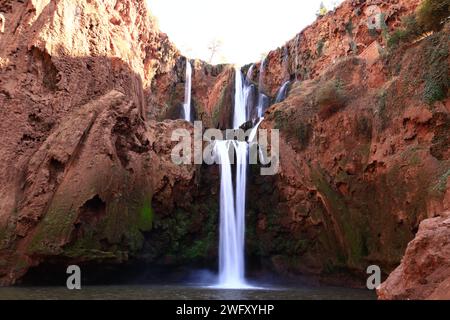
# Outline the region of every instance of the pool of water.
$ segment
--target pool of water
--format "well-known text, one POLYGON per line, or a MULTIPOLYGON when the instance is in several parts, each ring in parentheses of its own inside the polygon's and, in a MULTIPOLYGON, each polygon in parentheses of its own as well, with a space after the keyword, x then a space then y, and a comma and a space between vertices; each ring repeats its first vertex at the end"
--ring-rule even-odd
POLYGON ((7 300, 109 300, 369 300, 376 299, 375 293, 367 290, 332 287, 298 287, 294 288, 260 287, 256 289, 234 290, 229 290, 205 287, 168 285, 150 286, 94 286, 84 287, 80 290, 71 291, 63 287, 16 287, 0 288, 0 300, 7 300))

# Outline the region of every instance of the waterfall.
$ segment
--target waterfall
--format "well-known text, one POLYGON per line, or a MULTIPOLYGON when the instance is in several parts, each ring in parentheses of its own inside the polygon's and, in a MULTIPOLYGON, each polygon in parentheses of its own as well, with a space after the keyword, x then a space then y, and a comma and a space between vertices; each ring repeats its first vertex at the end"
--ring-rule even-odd
POLYGON ((248 141, 249 143, 253 143, 258 131, 258 129, 260 125, 264 119, 263 117, 261 118, 260 118, 258 122, 251 131, 249 135, 248 141))
POLYGON ((192 92, 191 88, 192 84, 192 67, 190 62, 186 59, 186 68, 185 89, 185 98, 183 106, 184 110, 184 119, 187 121, 191 121, 191 96, 192 92))
POLYGON ((253 74, 255 66, 255 64, 252 64, 248 70, 247 72, 245 81, 244 86, 245 101, 246 111, 246 120, 253 120, 255 115, 254 112, 254 107, 256 106, 255 99, 256 86, 252 83, 253 74))
MULTIPOLYGON (((224 288, 243 288, 247 287, 245 280, 245 260, 244 256, 245 248, 245 222, 246 200, 246 187, 249 145, 244 141, 228 140, 226 141, 216 141, 214 147, 214 153, 216 160, 220 165, 221 182, 220 187, 220 225, 219 248, 219 287, 224 288), (236 155, 235 180, 235 188, 233 191, 233 176, 232 171, 235 157, 236 155)), ((233 124, 233 128, 237 129, 248 120, 247 100, 251 91, 251 86, 247 80, 243 75, 240 68, 236 68, 235 79, 235 98, 233 124)))
POLYGON ((265 57, 262 61, 260 67, 258 86, 259 87, 257 112, 258 118, 261 118, 264 114, 265 110, 269 105, 270 104, 269 97, 263 93, 264 91, 264 86, 265 66, 267 57, 265 57))
MULTIPOLYGON (((231 140, 226 141, 215 141, 214 152, 216 159, 220 164, 221 179, 220 192, 220 228, 219 251, 219 286, 223 288, 241 288, 246 287, 245 280, 245 264, 244 260, 245 234, 245 218, 246 184, 248 148, 248 143, 231 140), (230 157, 230 146, 236 153, 236 188, 234 193, 233 189, 232 168, 230 157)), ((234 161, 234 152, 232 152, 232 158, 234 161)))
POLYGON ((233 141, 236 152, 236 157, 237 161, 236 166, 236 201, 235 206, 237 223, 236 227, 237 231, 239 257, 241 258, 238 263, 241 282, 244 282, 244 270, 245 234, 245 221, 246 199, 246 181, 247 175, 248 153, 248 144, 244 142, 233 141))
POLYGON ((246 120, 247 115, 246 108, 246 99, 248 96, 248 92, 247 88, 244 83, 243 78, 242 72, 241 72, 240 68, 236 67, 235 72, 235 105, 234 110, 233 129, 237 129, 248 120, 246 120))
POLYGON ((255 69, 255 64, 252 64, 248 70, 247 72, 246 79, 248 83, 250 83, 253 75, 254 67, 255 69))
POLYGON ((275 103, 279 103, 285 100, 287 96, 288 91, 290 83, 291 83, 290 81, 286 81, 281 87, 278 92, 277 95, 275 103))
POLYGON ((265 112, 269 106, 270 105, 270 101, 269 97, 262 93, 259 94, 258 105, 258 118, 262 118, 263 117, 265 112))

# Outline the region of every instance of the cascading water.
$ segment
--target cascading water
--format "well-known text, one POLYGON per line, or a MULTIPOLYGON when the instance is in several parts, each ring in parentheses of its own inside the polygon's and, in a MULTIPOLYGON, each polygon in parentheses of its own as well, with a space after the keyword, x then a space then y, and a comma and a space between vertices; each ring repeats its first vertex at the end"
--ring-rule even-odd
POLYGON ((192 80, 192 67, 190 62, 186 59, 186 68, 185 89, 185 98, 183 106, 184 110, 184 119, 187 121, 191 121, 191 98, 192 90, 191 92, 192 80))
POLYGON ((249 83, 251 80, 253 75, 254 67, 255 69, 255 64, 252 64, 248 70, 247 72, 246 79, 249 83))
MULTIPOLYGON (((232 288, 236 289, 248 287, 245 281, 245 260, 244 256, 245 248, 245 221, 246 199, 246 187, 248 156, 248 144, 244 141, 229 140, 225 141, 215 141, 214 152, 217 162, 220 163, 221 173, 220 210, 219 266, 219 287, 224 288, 232 288), (235 189, 233 191, 232 166, 236 155, 235 189)), ((237 129, 248 120, 246 107, 248 96, 248 87, 239 68, 236 68, 235 85, 235 99, 233 123, 233 127, 237 129)))
POLYGON ((257 116, 254 112, 255 103, 257 98, 256 95, 256 87, 252 82, 253 74, 255 66, 253 63, 248 70, 247 73, 244 84, 245 101, 246 107, 246 120, 253 120, 257 116))
POLYGON ((234 110, 233 129, 237 129, 248 120, 246 120, 247 115, 246 108, 246 94, 247 88, 244 88, 244 83, 242 74, 240 68, 236 67, 235 74, 235 105, 234 110))
POLYGON ((249 135, 248 141, 249 143, 253 143, 256 137, 258 130, 258 129, 260 125, 264 119, 265 118, 260 118, 258 122, 251 131, 249 135))
POLYGON ((246 199, 246 181, 247 175, 248 153, 248 144, 244 142, 233 141, 234 147, 236 151, 236 192, 235 201, 236 219, 237 225, 236 225, 238 241, 238 245, 239 255, 241 259, 238 264, 239 266, 239 273, 241 276, 241 282, 244 282, 244 263, 245 241, 245 221, 246 199))
POLYGON ((268 58, 264 58, 261 63, 260 67, 258 88, 259 86, 258 101, 257 112, 258 118, 261 118, 269 105, 270 101, 269 102, 269 97, 263 93, 264 91, 264 78, 265 74, 266 60, 268 58))
POLYGON ((275 102, 275 103, 279 103, 285 100, 287 96, 288 91, 290 83, 291 83, 290 81, 286 81, 281 87, 278 92, 277 95, 275 102))
MULTIPOLYGON (((219 287, 224 288, 232 288, 237 289, 247 287, 245 280, 245 261, 244 257, 245 237, 245 213, 246 191, 246 183, 248 148, 248 143, 231 140, 225 141, 215 141, 214 153, 220 164, 221 172, 220 207, 220 228, 219 251, 219 287), (235 193, 233 190, 232 167, 232 162, 230 159, 230 149, 236 153, 236 186, 235 193)), ((234 159, 234 152, 232 152, 232 159, 234 159)))

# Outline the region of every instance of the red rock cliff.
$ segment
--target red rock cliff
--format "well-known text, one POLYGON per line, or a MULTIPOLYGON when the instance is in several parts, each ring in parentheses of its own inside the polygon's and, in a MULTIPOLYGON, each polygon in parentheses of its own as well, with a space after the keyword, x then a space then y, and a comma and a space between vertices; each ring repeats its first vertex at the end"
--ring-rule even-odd
MULTIPOLYGON (((0 35, 0 132, 3 138, 0 143, 0 277, 3 284, 15 284, 31 267, 44 263, 121 263, 130 259, 153 264, 170 265, 187 262, 215 260, 218 180, 216 168, 173 165, 170 159, 172 129, 192 127, 186 122, 165 119, 178 119, 184 97, 184 79, 186 60, 157 28, 143 1, 94 1, 32 0, 20 2, 0 0, 0 12, 4 12, 5 30, 0 35)), ((328 277, 350 273, 362 275, 369 264, 379 264, 387 275, 398 266, 408 244, 415 236, 422 221, 439 216, 449 209, 449 151, 450 106, 448 98, 448 25, 441 31, 394 49, 387 48, 386 35, 399 28, 401 18, 414 12, 420 0, 346 1, 337 9, 320 18, 281 48, 269 53, 261 90, 273 98, 284 81, 292 81, 287 99, 268 109, 262 127, 281 129, 280 172, 271 178, 252 175, 249 193, 247 252, 264 266, 279 273, 324 275, 328 277), (381 23, 373 30, 368 25, 372 17, 381 23), (444 92, 438 99, 428 99, 437 90, 444 92)), ((193 112, 206 126, 228 128, 232 115, 234 72, 230 65, 212 66, 193 59, 193 112)), ((425 262, 420 280, 409 274, 414 256, 429 257, 424 241, 438 243, 445 231, 445 221, 435 218, 440 231, 434 235, 429 223, 422 224, 417 241, 411 244, 403 262, 380 292, 383 298, 428 297, 445 289, 447 275, 443 272, 434 273, 425 262), (393 290, 391 283, 399 283, 410 295, 393 290), (424 278, 432 284, 422 288, 424 278)), ((438 256, 445 256, 447 247, 441 246, 438 256)), ((256 84, 259 73, 255 71, 252 79, 256 84)))
MULTIPOLYGON (((198 230, 198 225, 207 220, 215 206, 209 199, 194 201, 199 179, 194 166, 175 166, 170 159, 172 144, 170 137, 173 128, 190 127, 185 121, 157 123, 146 116, 160 113, 152 103, 155 96, 152 86, 162 74, 176 74, 176 66, 185 60, 164 34, 159 32, 143 1, 70 1, 56 0, 2 1, 0 6, 5 22, 5 30, 0 36, 0 110, 2 119, 0 129, 3 138, 0 143, 0 279, 3 284, 13 283, 27 272, 30 267, 52 260, 71 261, 123 262, 135 256, 144 246, 144 233, 156 239, 144 257, 153 261, 165 259, 165 255, 183 253, 182 257, 194 259, 199 252, 188 253, 187 247, 194 247, 199 234, 209 234, 211 229, 198 230), (178 224, 167 219, 175 219, 187 227, 170 231, 178 224), (174 247, 177 241, 183 242, 182 246, 174 247), (176 210, 177 218, 170 216, 176 210)), ((214 71, 199 91, 203 94, 211 89, 219 71, 214 71)), ((206 246, 199 254, 206 255, 206 246)))

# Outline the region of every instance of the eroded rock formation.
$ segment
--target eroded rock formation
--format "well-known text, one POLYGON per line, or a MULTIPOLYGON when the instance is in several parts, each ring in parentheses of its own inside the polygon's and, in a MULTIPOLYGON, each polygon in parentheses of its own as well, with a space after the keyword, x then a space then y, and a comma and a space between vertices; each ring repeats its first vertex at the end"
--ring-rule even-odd
MULTIPOLYGON (((65 1, 33 0, 20 2, 0 0, 0 9, 6 22, 4 34, 0 34, 0 134, 0 278, 2 284, 14 284, 32 267, 46 262, 65 263, 122 263, 131 259, 162 265, 216 261, 218 206, 218 172, 216 167, 174 165, 170 158, 172 148, 171 133, 176 128, 193 129, 189 123, 179 120, 184 96, 186 59, 157 28, 143 0, 65 1)), ((285 100, 270 107, 261 128, 281 130, 280 171, 276 176, 264 177, 252 173, 249 189, 248 212, 247 254, 266 268, 281 274, 313 274, 334 277, 341 274, 363 275, 368 265, 377 263, 387 275, 398 266, 408 245, 423 223, 416 240, 411 243, 403 262, 379 292, 382 298, 440 298, 448 286, 448 274, 426 262, 431 255, 445 262, 448 246, 436 244, 446 237, 447 220, 442 213, 450 209, 449 187, 450 102, 445 96, 430 102, 428 97, 438 87, 448 93, 448 25, 441 31, 395 50, 386 48, 386 34, 397 28, 402 18, 413 12, 420 0, 346 1, 337 9, 320 18, 284 46, 268 54, 262 78, 259 74, 260 63, 256 64, 249 80, 273 103, 280 86, 288 80, 292 81, 285 100), (420 276, 409 270, 416 266, 415 257, 423 257, 420 276), (381 23, 370 29, 371 19, 381 23)), ((193 67, 192 102, 194 117, 203 121, 204 127, 226 128, 231 127, 235 70, 229 65, 211 66, 201 61, 190 60, 193 67)))
POLYGON ((450 299, 450 212, 446 212, 439 217, 426 220, 421 223, 418 233, 415 239, 409 244, 401 264, 389 277, 378 291, 379 297, 383 299, 450 299))
MULTIPOLYGON (((140 252, 144 244, 145 233, 164 233, 146 252, 152 261, 183 251, 184 255, 192 258, 209 247, 195 243, 199 233, 208 236, 213 226, 199 230, 195 226, 208 220, 217 201, 205 201, 199 206, 191 197, 195 195, 200 177, 194 166, 175 166, 169 157, 172 149, 171 133, 176 128, 192 129, 185 121, 160 122, 147 121, 149 96, 154 78, 173 70, 176 63, 184 59, 163 34, 158 31, 143 1, 0 1, 0 9, 7 21, 0 47, 0 100, 2 121, 0 127, 2 136, 0 159, 0 239, 0 277, 3 284, 12 284, 31 267, 48 260, 83 261, 125 261, 140 252), (198 248, 189 254, 187 247, 198 248)), ((207 82, 203 90, 209 90, 207 82)))

